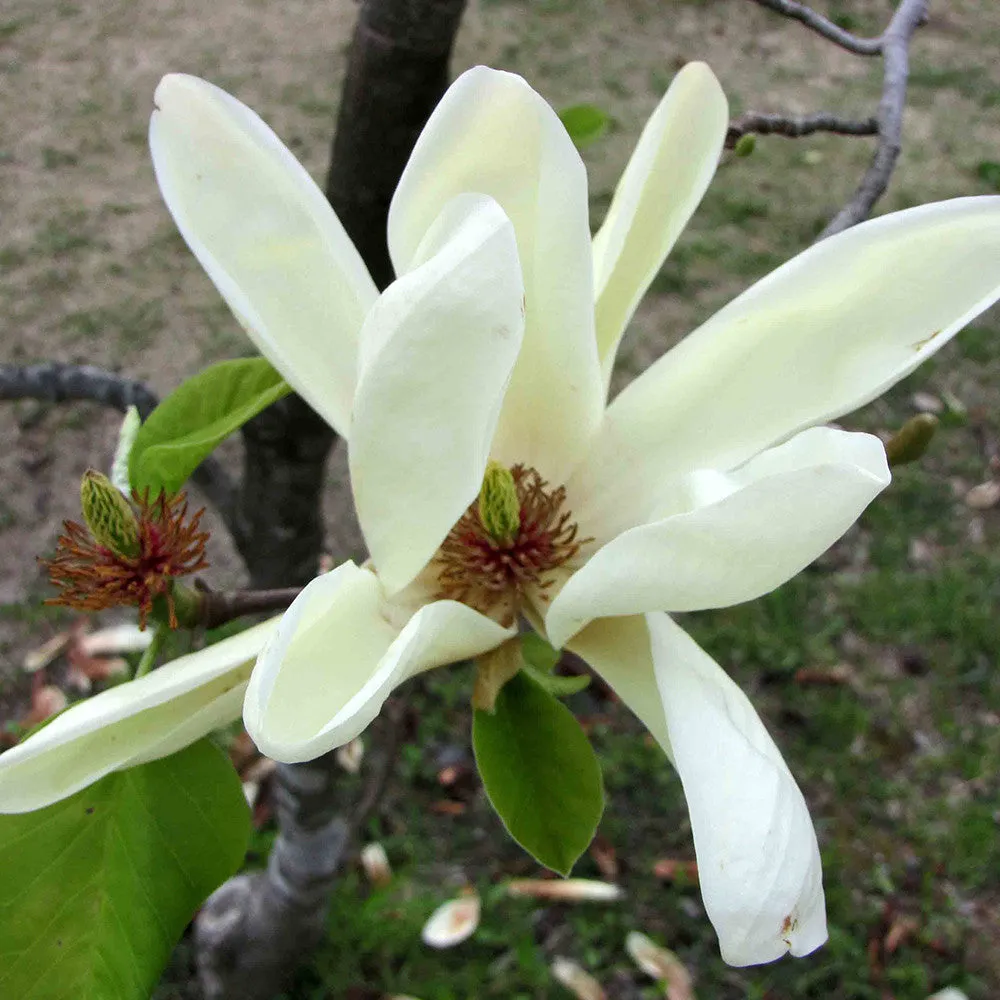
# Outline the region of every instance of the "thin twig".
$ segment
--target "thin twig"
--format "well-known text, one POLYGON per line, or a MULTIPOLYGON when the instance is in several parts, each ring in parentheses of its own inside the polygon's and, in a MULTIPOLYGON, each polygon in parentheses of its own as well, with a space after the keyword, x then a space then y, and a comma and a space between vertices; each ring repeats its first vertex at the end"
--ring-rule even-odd
POLYGON ((885 191, 901 150, 903 113, 905 107, 909 62, 909 43, 918 26, 924 21, 927 11, 927 0, 902 0, 882 37, 882 48, 884 60, 884 79, 882 95, 878 108, 879 140, 873 159, 852 197, 831 221, 819 236, 820 240, 851 227, 867 218, 875 204, 885 191))
POLYGON ((200 586, 197 591, 199 599, 195 616, 195 624, 205 628, 214 628, 245 615, 286 610, 304 588, 298 587, 258 590, 214 591, 200 586))
POLYGON ((732 149, 744 134, 774 135, 795 138, 819 132, 826 132, 854 136, 869 136, 878 134, 878 120, 874 117, 863 119, 848 119, 824 111, 803 116, 794 116, 781 114, 748 112, 730 123, 726 138, 726 147, 732 149))
MULTIPOLYGON (((158 404, 158 398, 145 384, 95 366, 47 362, 33 365, 0 364, 0 400, 38 399, 59 403, 67 401, 89 401, 111 407, 124 413, 130 406, 135 405, 144 420, 158 404)), ((195 471, 192 478, 219 513, 239 547, 241 536, 235 516, 236 490, 228 474, 216 460, 209 456, 195 471)))
POLYGON ((760 5, 789 18, 797 20, 830 41, 855 54, 866 56, 873 56, 881 54, 885 35, 874 38, 861 38, 841 28, 822 15, 796 0, 752 0, 760 5))

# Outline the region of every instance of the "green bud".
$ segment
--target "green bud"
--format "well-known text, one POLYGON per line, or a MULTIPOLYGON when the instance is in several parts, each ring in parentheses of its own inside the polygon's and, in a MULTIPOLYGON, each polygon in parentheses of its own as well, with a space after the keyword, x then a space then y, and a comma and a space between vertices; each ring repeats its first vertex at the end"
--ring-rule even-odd
POLYGON ((921 413, 911 418, 890 438, 885 447, 889 465, 893 467, 918 460, 926 451, 939 424, 938 418, 928 413, 921 413))
POLYGON ((743 158, 748 157, 754 152, 756 143, 756 135, 753 133, 746 133, 739 138, 733 148, 734 155, 743 158))
POLYGON ((123 557, 133 558, 139 555, 140 550, 138 521, 130 505, 122 493, 106 476, 94 470, 87 470, 81 483, 81 501, 83 516, 92 536, 97 544, 123 557))
POLYGON ((479 518, 488 535, 498 543, 505 544, 512 542, 517 536, 520 529, 520 503, 514 478, 510 470, 498 462, 490 461, 487 467, 479 496, 478 506, 479 518))

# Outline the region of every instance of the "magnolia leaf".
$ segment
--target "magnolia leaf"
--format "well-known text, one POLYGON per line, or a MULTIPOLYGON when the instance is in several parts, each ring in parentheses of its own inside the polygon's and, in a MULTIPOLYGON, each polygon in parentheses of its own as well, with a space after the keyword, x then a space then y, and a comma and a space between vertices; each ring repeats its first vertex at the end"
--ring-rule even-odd
POLYGON ((476 710, 473 723, 473 743, 477 765, 489 799, 512 837, 542 864, 566 876, 592 839, 603 810, 604 800, 600 767, 584 732, 571 712, 522 670, 500 690, 493 713, 476 710))
POLYGON ((570 676, 556 675, 554 671, 561 657, 561 652, 556 649, 534 632, 526 632, 521 635, 521 653, 523 660, 522 668, 539 684, 546 690, 557 697, 564 697, 581 691, 589 685, 591 678, 586 675, 576 675, 570 676))
POLYGON ((267 407, 292 390, 264 358, 246 358, 217 363, 184 382, 159 404, 138 431, 129 456, 129 479, 132 487, 142 492, 148 488, 153 497, 161 491, 175 495, 195 469, 221 441, 267 407))
POLYGON ((43 810, 0 818, 0 996, 39 1000, 148 1000, 177 940, 203 900, 241 865, 250 833, 249 816, 240 781, 226 755, 206 739, 170 757, 108 775, 90 787, 43 810))
POLYGON ((524 632, 520 637, 522 655, 525 663, 542 673, 551 673, 556 667, 561 656, 561 652, 552 646, 535 632, 524 632))
POLYGON ((601 109, 589 104, 580 104, 562 109, 559 113, 559 117, 573 142, 578 148, 588 145, 600 137, 607 129, 611 119, 609 115, 601 109))
POLYGON ((980 161, 977 167, 977 173, 980 179, 996 191, 1000 193, 1000 162, 992 161, 980 161))
POLYGON ((565 697, 582 691, 590 684, 591 678, 586 675, 560 675, 544 673, 525 663, 522 668, 533 680, 549 693, 557 697, 565 697))

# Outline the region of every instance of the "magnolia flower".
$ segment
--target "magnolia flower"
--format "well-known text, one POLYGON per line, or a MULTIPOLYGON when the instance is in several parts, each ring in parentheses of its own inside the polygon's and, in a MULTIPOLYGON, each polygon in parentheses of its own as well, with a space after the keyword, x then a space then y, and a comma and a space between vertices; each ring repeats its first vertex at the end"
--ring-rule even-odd
POLYGON ((167 76, 157 91, 150 138, 158 182, 186 241, 256 344, 297 391, 347 440, 356 508, 372 559, 362 568, 348 562, 308 585, 268 640, 250 678, 244 708, 246 725, 263 752, 284 761, 306 761, 359 735, 394 687, 421 670, 488 653, 511 639, 522 615, 554 644, 575 650, 602 674, 651 731, 679 772, 689 806, 704 900, 727 962, 749 964, 814 950, 826 937, 819 854, 805 802, 774 744, 742 692, 666 613, 726 606, 761 596, 798 572, 837 539, 890 480, 883 447, 875 437, 817 426, 868 402, 915 368, 1000 295, 1000 198, 962 199, 886 216, 813 247, 733 301, 606 405, 609 378, 622 331, 714 174, 728 122, 726 101, 708 68, 694 63, 681 72, 643 131, 600 232, 590 241, 585 169, 554 111, 518 77, 477 67, 455 82, 421 134, 391 205, 387 239, 398 279, 380 295, 324 196, 265 124, 232 96, 191 77, 167 76))
POLYGON ((862 406, 910 372, 1000 294, 1000 199, 968 199, 918 208, 874 221, 813 247, 745 293, 667 354, 606 407, 609 377, 622 331, 715 172, 728 122, 727 102, 709 69, 695 63, 681 72, 644 130, 599 233, 590 240, 585 168, 554 111, 518 77, 477 67, 453 84, 418 140, 391 204, 387 239, 398 279, 380 296, 322 193, 265 125, 235 99, 196 79, 169 76, 160 86, 150 135, 157 176, 167 204, 187 242, 262 352, 347 441, 354 498, 372 561, 361 568, 348 563, 311 582, 287 613, 253 669, 243 712, 247 728, 263 752, 285 762, 310 759, 359 735, 395 687, 421 670, 485 653, 506 641, 523 614, 556 646, 569 646, 600 672, 643 721, 678 769, 688 801, 705 904, 728 962, 746 964, 814 950, 826 937, 819 853, 804 799, 763 725, 739 689, 666 613, 721 607, 759 597, 797 573, 839 538, 891 478, 879 439, 816 425, 862 406))

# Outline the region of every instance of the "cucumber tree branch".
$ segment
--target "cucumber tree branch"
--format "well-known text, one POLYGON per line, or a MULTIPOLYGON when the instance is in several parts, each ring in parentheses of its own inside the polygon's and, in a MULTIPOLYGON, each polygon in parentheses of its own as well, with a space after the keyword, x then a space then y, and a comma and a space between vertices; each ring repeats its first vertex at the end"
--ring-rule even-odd
POLYGON ((847 31, 806 5, 793 0, 753 0, 758 4, 784 16, 798 21, 828 40, 855 54, 874 57, 882 52, 882 36, 874 38, 862 38, 847 31))
POLYGON ((214 591, 199 585, 194 593, 195 601, 190 610, 191 620, 184 623, 195 627, 214 628, 245 615, 284 611, 302 591, 303 587, 296 587, 254 590, 214 591))
MULTIPOLYGON (((9 401, 30 399, 54 402, 81 401, 93 402, 124 412, 131 406, 136 406, 142 419, 146 419, 160 401, 155 393, 144 383, 95 366, 72 364, 52 361, 33 365, 0 364, 0 399, 9 401)), ((192 479, 222 518, 238 547, 242 548, 242 537, 235 517, 236 489, 228 474, 214 458, 209 457, 195 470, 192 479)))
POLYGON ((862 38, 852 34, 797 0, 751 0, 759 5, 805 25, 826 39, 855 54, 882 57, 884 69, 882 92, 876 116, 865 119, 849 119, 823 112, 799 117, 781 114, 749 113, 731 123, 726 140, 727 147, 732 148, 741 136, 752 132, 797 137, 821 131, 860 136, 877 135, 877 145, 871 162, 850 199, 836 214, 817 239, 823 239, 865 220, 886 190, 900 153, 909 67, 909 46, 915 30, 927 20, 928 0, 901 0, 883 33, 875 38, 862 38))
POLYGON ((902 0, 882 37, 882 52, 884 64, 884 77, 882 94, 877 113, 879 129, 877 146, 872 161, 851 198, 830 222, 820 235, 822 239, 851 227, 867 218, 875 204, 885 191, 901 151, 903 114, 905 107, 909 67, 909 45, 915 31, 927 16, 928 0, 902 0))
POLYGON ((779 135, 790 138, 796 138, 819 132, 825 132, 853 136, 870 136, 878 134, 879 125, 877 118, 853 119, 845 118, 831 113, 821 112, 800 116, 766 113, 748 112, 730 123, 726 138, 726 147, 732 149, 742 136, 751 133, 762 135, 779 135))

